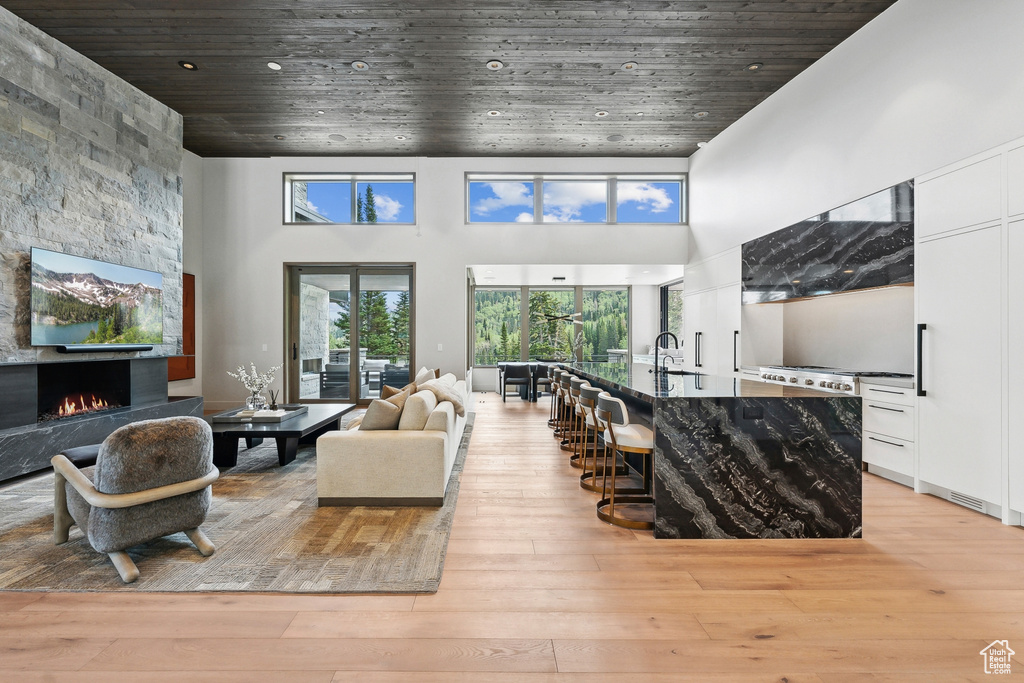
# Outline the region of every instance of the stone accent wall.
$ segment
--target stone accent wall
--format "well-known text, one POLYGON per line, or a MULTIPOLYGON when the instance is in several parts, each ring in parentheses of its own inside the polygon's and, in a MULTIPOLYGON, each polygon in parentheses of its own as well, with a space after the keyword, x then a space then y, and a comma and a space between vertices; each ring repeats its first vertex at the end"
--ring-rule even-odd
POLYGON ((154 356, 181 352, 182 197, 182 116, 0 7, 0 363, 63 359, 51 349, 30 347, 30 247, 36 247, 161 272, 163 276, 164 344, 154 348, 154 356))
POLYGON ((319 359, 324 363, 328 362, 330 311, 329 291, 306 283, 300 283, 300 347, 299 352, 300 360, 319 359))

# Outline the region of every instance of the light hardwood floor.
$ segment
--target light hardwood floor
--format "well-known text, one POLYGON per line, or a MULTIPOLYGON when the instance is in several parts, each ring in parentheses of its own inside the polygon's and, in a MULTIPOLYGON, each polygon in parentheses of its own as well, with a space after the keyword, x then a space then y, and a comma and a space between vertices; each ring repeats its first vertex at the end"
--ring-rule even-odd
POLYGON ((611 528, 594 518, 595 495, 578 489, 577 475, 545 426, 548 405, 481 393, 440 591, 430 596, 317 596, 240 594, 0 593, 0 681, 161 681, 426 683, 555 682, 637 683, 748 681, 828 682, 988 680, 979 651, 995 639, 1007 639, 1016 652, 1011 679, 1024 678, 1024 530, 865 474, 865 539, 859 540, 797 541, 655 541, 648 533, 611 528))

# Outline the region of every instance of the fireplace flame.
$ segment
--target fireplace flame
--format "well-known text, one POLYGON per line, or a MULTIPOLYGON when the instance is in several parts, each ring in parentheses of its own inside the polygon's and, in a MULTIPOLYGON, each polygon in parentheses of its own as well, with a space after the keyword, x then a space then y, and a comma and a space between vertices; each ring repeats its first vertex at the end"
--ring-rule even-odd
POLYGON ((105 409, 109 407, 107 401, 97 398, 91 394, 91 402, 87 402, 84 398, 84 395, 80 394, 77 401, 70 400, 74 397, 66 397, 63 402, 63 405, 59 406, 58 415, 62 417, 90 412, 105 409))

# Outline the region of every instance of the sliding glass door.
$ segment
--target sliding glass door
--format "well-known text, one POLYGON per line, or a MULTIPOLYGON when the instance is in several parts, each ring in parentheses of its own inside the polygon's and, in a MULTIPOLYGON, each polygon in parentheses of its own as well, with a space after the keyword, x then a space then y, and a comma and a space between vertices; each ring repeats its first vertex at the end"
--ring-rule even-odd
POLYGON ((414 364, 413 266, 349 266, 293 265, 288 268, 288 401, 293 402, 365 402, 380 396, 382 385, 403 386, 409 382, 414 364))

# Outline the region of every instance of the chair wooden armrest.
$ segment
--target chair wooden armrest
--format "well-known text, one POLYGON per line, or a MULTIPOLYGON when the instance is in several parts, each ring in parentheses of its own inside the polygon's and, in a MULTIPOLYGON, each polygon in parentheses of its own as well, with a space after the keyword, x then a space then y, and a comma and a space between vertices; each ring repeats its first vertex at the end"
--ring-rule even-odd
POLYGON ((61 477, 74 487, 90 505, 102 508, 124 508, 164 499, 183 494, 201 490, 219 478, 219 471, 215 468, 202 477, 182 482, 125 494, 106 494, 99 492, 88 478, 72 463, 64 455, 56 455, 51 460, 56 475, 61 477))

